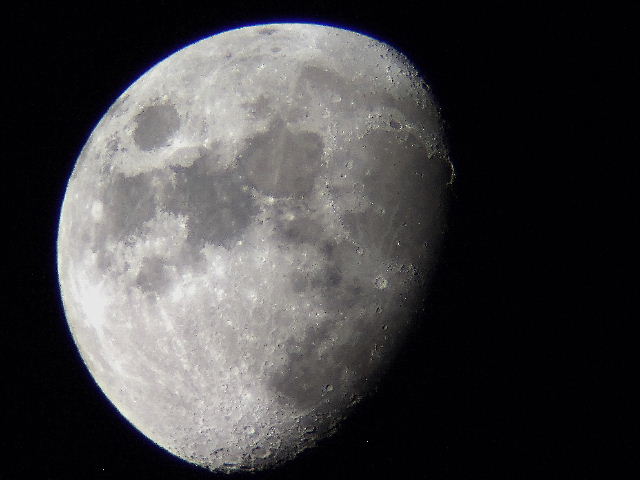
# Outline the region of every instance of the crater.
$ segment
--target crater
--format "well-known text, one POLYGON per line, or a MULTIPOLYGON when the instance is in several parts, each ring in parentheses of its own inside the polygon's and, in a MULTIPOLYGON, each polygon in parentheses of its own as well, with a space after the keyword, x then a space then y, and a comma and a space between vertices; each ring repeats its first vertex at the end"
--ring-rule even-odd
POLYGON ((166 146, 171 137, 177 132, 180 126, 180 121, 178 113, 173 105, 165 104, 160 105, 152 105, 144 108, 135 118, 136 126, 133 135, 134 142, 142 151, 149 151, 166 146))
POLYGON ((292 132, 280 118, 272 123, 268 131, 264 133, 258 134, 248 140, 247 147, 240 157, 239 164, 246 174, 248 180, 259 192, 276 197, 304 197, 312 191, 317 176, 321 167, 321 156, 323 152, 324 145, 320 136, 311 132, 292 132))

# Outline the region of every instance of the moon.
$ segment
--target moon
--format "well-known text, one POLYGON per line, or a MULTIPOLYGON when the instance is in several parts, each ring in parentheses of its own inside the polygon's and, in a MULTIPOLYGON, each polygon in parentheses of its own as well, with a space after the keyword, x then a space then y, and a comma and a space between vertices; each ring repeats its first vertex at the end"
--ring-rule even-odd
POLYGON ((437 104, 419 72, 403 54, 376 39, 340 28, 311 24, 272 24, 240 28, 209 37, 184 48, 150 69, 122 94, 97 124, 78 158, 66 190, 59 221, 57 260, 61 293, 69 327, 82 358, 100 389, 131 424, 160 447, 187 461, 214 471, 263 470, 287 461, 335 431, 360 400, 370 394, 397 352, 424 300, 442 235, 447 191, 454 177, 437 104))

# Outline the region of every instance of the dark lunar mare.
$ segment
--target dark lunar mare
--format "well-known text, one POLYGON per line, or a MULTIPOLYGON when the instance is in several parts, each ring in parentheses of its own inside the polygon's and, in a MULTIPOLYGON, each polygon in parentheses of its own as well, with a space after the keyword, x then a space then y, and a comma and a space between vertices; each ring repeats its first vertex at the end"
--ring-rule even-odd
POLYGON ((175 174, 175 183, 166 185, 163 197, 163 207, 168 213, 187 215, 188 236, 187 240, 193 249, 198 251, 207 243, 232 249, 259 210, 249 190, 246 179, 241 171, 234 169, 211 173, 206 163, 212 160, 207 156, 202 156, 189 167, 171 166, 175 174))
POLYGON ((195 264, 205 242, 231 249, 241 237, 259 210, 243 176, 238 170, 213 172, 208 163, 214 161, 207 155, 203 155, 188 167, 175 166, 165 170, 157 169, 130 177, 119 174, 114 175, 106 184, 103 194, 103 221, 95 223, 94 236, 86 238, 94 252, 98 252, 100 268, 108 268, 113 261, 104 248, 105 240, 128 243, 134 241, 136 236, 143 236, 149 229, 144 225, 162 211, 177 215, 185 215, 188 230, 186 247, 179 258, 171 260, 161 257, 151 257, 144 260, 137 282, 143 291, 161 293, 164 283, 163 265, 174 265, 195 264))
MULTIPOLYGON (((372 245, 382 258, 389 258, 402 263, 415 263, 425 256, 425 245, 439 236, 439 226, 442 220, 446 180, 449 173, 444 167, 445 161, 437 156, 430 157, 422 143, 413 135, 374 129, 360 141, 352 143, 338 155, 355 166, 363 165, 363 174, 355 177, 359 180, 358 190, 364 192, 371 202, 370 209, 364 212, 347 212, 342 216, 346 226, 358 243, 372 245)), ((344 187, 335 187, 338 195, 344 187)))
POLYGON ((89 244, 92 251, 98 255, 98 265, 101 270, 107 270, 112 268, 113 260, 110 253, 105 248, 105 244, 109 242, 130 242, 134 236, 145 234, 145 223, 154 218, 157 210, 157 200, 156 191, 152 186, 154 181, 167 182, 166 173, 158 170, 147 173, 128 177, 120 173, 110 176, 105 179, 103 190, 100 195, 103 205, 103 215, 101 221, 91 223, 92 228, 84 230, 81 234, 89 244))
POLYGON ((247 140, 247 145, 239 160, 239 164, 249 180, 256 189, 262 193, 276 197, 303 197, 310 194, 313 188, 316 177, 321 168, 320 164, 324 146, 320 136, 310 132, 292 132, 284 123, 282 119, 276 119, 270 126, 267 132, 258 134, 247 140))
POLYGON ((162 104, 160 105, 151 105, 144 108, 135 118, 136 126, 133 135, 134 142, 142 151, 150 151, 164 146, 176 131, 177 132, 180 126, 180 121, 178 113, 175 107, 169 104, 162 104))
MULTIPOLYGON (((342 403, 364 387, 369 369, 370 350, 376 342, 382 343, 382 332, 371 335, 371 318, 376 308, 367 309, 365 316, 346 317, 346 313, 357 302, 373 306, 389 293, 375 290, 373 280, 351 275, 361 261, 356 252, 356 245, 369 245, 375 258, 390 258, 406 262, 422 256, 431 228, 440 210, 443 179, 442 162, 430 160, 417 138, 410 135, 401 143, 397 137, 400 133, 377 130, 335 153, 336 163, 353 164, 359 184, 351 187, 365 193, 373 203, 372 208, 364 212, 345 212, 341 219, 354 240, 338 242, 313 218, 304 199, 311 191, 321 168, 322 143, 317 135, 292 132, 278 119, 266 133, 256 135, 239 158, 238 168, 215 172, 211 167, 212 158, 204 154, 188 167, 172 166, 173 178, 168 178, 169 173, 158 170, 132 177, 116 175, 105 192, 105 225, 103 233, 119 241, 144 232, 144 223, 154 217, 158 210, 187 216, 188 235, 184 261, 195 258, 206 242, 232 249, 259 211, 248 187, 252 186, 262 193, 282 198, 300 199, 302 205, 292 221, 276 221, 276 231, 282 245, 311 245, 324 255, 322 267, 314 271, 295 271, 290 274, 289 285, 293 294, 316 299, 328 318, 307 330, 302 342, 286 342, 287 363, 281 371, 274 373, 269 384, 285 403, 291 402, 299 409, 318 408, 329 398, 342 403), (321 355, 320 348, 342 322, 350 322, 349 330, 354 332, 349 342, 332 348, 329 355, 321 355), (346 372, 352 376, 343 382, 346 372)), ((162 293, 167 281, 164 270, 168 260, 161 257, 150 257, 144 260, 137 278, 138 286, 145 292, 162 293)), ((343 184, 335 183, 328 187, 337 195, 343 193, 343 184)))
MULTIPOLYGON (((336 165, 351 165, 351 174, 357 183, 347 187, 365 193, 372 205, 363 212, 347 211, 342 214, 342 220, 353 240, 337 242, 311 215, 297 214, 293 221, 280 221, 277 228, 281 244, 310 244, 324 255, 324 267, 316 272, 293 272, 290 277, 290 285, 293 292, 304 297, 315 298, 327 316, 319 325, 309 327, 301 342, 288 341, 285 350, 288 355, 286 365, 269 380, 271 386, 284 403, 290 402, 298 408, 322 412, 330 398, 332 409, 351 400, 353 396, 367 391, 380 372, 373 372, 373 368, 383 369, 392 359, 392 342, 397 345, 400 318, 409 318, 420 306, 421 284, 437 239, 444 201, 445 160, 436 156, 430 158, 425 148, 415 136, 377 129, 333 155, 336 165), (382 258, 398 266, 396 272, 387 272, 393 286, 385 290, 376 288, 374 279, 350 274, 357 271, 362 258, 357 252, 358 245, 366 247, 379 264, 382 258), (345 322, 350 323, 348 330, 354 332, 344 344, 341 339, 324 354, 320 353, 322 344, 329 342, 332 334, 345 322), (393 329, 392 340, 387 340, 376 316, 381 312, 393 329), (378 346, 387 349, 385 363, 373 364, 370 357, 378 346), (361 316, 349 310, 355 303, 366 306, 361 316)), ((330 182, 329 189, 337 196, 347 192, 344 182, 330 182)))

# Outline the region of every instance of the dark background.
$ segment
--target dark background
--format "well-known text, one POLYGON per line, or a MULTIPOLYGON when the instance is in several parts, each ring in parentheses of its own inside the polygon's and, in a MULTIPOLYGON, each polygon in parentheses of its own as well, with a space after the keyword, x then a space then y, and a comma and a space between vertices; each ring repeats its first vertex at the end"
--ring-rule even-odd
POLYGON ((158 1, 148 5, 136 2, 39 5, 27 2, 5 10, 4 78, 12 80, 2 121, 10 173, 4 179, 6 224, 5 275, 10 285, 5 303, 5 375, 2 398, 6 427, 3 431, 1 478, 81 479, 186 479, 216 477, 173 457, 140 435, 115 410, 96 387, 78 355, 67 328, 58 289, 55 262, 57 221, 66 183, 79 152, 104 111, 141 74, 174 51, 211 34, 255 23, 296 21, 328 24, 352 29, 388 42, 406 54, 421 69, 442 107, 456 171, 445 247, 423 320, 378 395, 365 403, 334 437, 280 469, 255 479, 461 478, 599 478, 638 460, 638 443, 629 436, 633 424, 626 415, 631 404, 626 384, 637 383, 637 374, 625 374, 631 337, 625 334, 625 322, 630 320, 631 290, 624 278, 626 259, 614 256, 626 246, 624 227, 635 221, 619 207, 631 203, 629 178, 638 172, 633 155, 620 153, 620 144, 635 134, 620 114, 629 100, 625 89, 637 83, 637 55, 627 54, 639 9, 524 6, 517 2, 471 7, 465 3, 309 1, 303 5, 286 2, 191 3, 158 1), (606 287, 618 294, 610 300, 606 287))

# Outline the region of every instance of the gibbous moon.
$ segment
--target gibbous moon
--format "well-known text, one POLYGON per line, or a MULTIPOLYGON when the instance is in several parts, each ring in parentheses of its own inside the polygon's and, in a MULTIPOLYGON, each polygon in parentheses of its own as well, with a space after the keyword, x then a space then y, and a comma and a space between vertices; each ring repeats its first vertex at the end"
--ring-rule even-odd
POLYGON ((182 49, 148 71, 119 97, 93 130, 76 163, 65 194, 59 226, 58 247, 59 280, 68 324, 83 359, 101 390, 128 421, 156 444, 190 462, 216 471, 261 470, 282 463, 333 432, 358 401, 369 393, 397 350, 422 301, 441 234, 446 189, 453 176, 437 108, 427 86, 406 57, 382 42, 347 30, 311 24, 274 24, 242 28, 213 36, 182 49))

